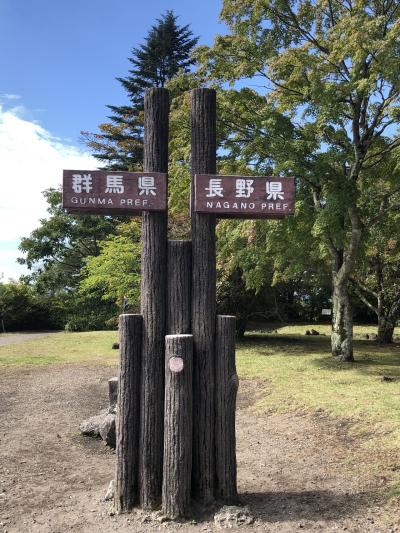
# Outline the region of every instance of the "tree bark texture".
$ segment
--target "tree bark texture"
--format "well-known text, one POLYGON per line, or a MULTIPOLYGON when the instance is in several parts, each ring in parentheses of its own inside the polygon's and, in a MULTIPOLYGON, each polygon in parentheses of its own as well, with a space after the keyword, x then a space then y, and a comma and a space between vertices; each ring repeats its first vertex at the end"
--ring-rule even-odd
POLYGON ((177 240, 170 240, 168 243, 168 262, 167 291, 167 334, 187 334, 191 332, 191 288, 192 266, 192 248, 191 241, 177 240))
POLYGON ((139 453, 140 419, 140 387, 142 348, 142 315, 124 314, 119 317, 120 343, 120 358, 119 381, 117 404, 116 431, 116 478, 114 498, 116 510, 122 512, 131 510, 138 498, 138 475, 139 453))
MULTIPOLYGON (((215 215, 194 213, 194 195, 192 194, 192 312, 192 331, 194 339, 194 394, 193 398, 194 414, 192 489, 193 495, 204 502, 213 500, 214 473, 214 345, 216 310, 216 267, 215 244, 215 215)), ((216 173, 216 92, 211 89, 193 89, 191 95, 191 102, 192 174, 216 173)), ((195 188, 192 181, 192 193, 195 188)))
POLYGON ((391 344, 393 341, 393 336, 395 325, 394 321, 391 320, 385 316, 381 315, 378 319, 378 325, 377 342, 380 344, 391 344))
POLYGON ((236 450, 235 420, 236 410, 236 397, 239 384, 235 362, 235 351, 236 317, 218 315, 216 326, 215 381, 216 382, 215 397, 215 411, 216 415, 215 426, 216 472, 216 497, 223 500, 227 503, 235 503, 237 499, 237 473, 236 450))
MULTIPOLYGON (((167 213, 144 212, 142 216, 142 261, 141 310, 143 317, 143 350, 141 428, 140 475, 140 498, 142 507, 150 509, 157 507, 161 500, 162 474, 164 406, 164 347, 166 328, 166 273, 167 251, 167 213)), ((167 172, 168 166, 168 128, 169 94, 165 88, 146 89, 144 103, 144 171, 167 172)))
POLYGON ((332 355, 342 361, 351 362, 354 360, 353 351, 353 314, 351 300, 348 291, 347 283, 338 283, 334 277, 333 288, 333 305, 332 328, 331 341, 332 351, 332 355))
POLYGON ((187 516, 190 508, 191 480, 192 454, 192 405, 193 339, 192 335, 167 335, 166 339, 165 390, 165 416, 164 439, 164 468, 162 498, 162 509, 164 514, 171 519, 187 516))

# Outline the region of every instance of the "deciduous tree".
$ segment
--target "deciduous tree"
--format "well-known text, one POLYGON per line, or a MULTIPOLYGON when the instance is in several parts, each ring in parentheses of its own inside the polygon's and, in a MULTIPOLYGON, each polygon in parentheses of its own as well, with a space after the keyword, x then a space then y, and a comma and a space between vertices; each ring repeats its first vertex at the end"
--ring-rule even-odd
MULTIPOLYGON (((357 260, 364 228, 397 204, 398 187, 382 191, 370 185, 377 211, 371 219, 364 219, 360 207, 360 190, 366 186, 365 173, 379 166, 400 143, 394 129, 400 118, 399 99, 400 90, 399 61, 400 3, 384 0, 371 1, 293 0, 224 0, 222 18, 230 28, 227 35, 217 37, 212 48, 201 47, 198 56, 203 65, 202 73, 218 83, 256 77, 264 86, 264 97, 269 106, 291 121, 301 142, 315 142, 315 147, 309 153, 299 176, 311 187, 317 220, 315 229, 330 254, 333 284, 332 354, 344 361, 353 361, 352 309, 349 285, 357 260)), ((286 146, 289 160, 296 147, 289 134, 286 146)), ((260 117, 267 125, 270 113, 260 117)))

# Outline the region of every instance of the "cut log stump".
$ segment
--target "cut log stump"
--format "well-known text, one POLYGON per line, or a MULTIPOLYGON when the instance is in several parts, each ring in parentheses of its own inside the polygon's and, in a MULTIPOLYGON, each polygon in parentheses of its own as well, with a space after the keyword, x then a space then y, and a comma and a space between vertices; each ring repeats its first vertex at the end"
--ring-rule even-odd
POLYGON ((120 369, 117 406, 116 431, 116 477, 114 501, 117 512, 126 512, 132 509, 138 498, 138 472, 140 427, 139 423, 140 409, 140 379, 142 351, 142 315, 124 314, 119 317, 120 343, 120 369))
POLYGON ((164 515, 171 519, 188 516, 190 506, 192 453, 192 373, 193 339, 192 335, 166 335, 166 354, 165 375, 166 379, 165 398, 164 454, 163 488, 162 493, 162 510, 164 515))

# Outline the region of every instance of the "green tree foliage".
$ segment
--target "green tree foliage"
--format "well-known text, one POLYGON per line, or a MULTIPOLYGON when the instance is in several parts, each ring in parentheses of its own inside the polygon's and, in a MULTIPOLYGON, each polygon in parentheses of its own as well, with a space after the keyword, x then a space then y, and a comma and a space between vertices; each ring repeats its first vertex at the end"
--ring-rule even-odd
POLYGON ((201 74, 218 84, 256 77, 265 85, 264 105, 257 109, 253 108, 255 129, 249 129, 241 122, 229 137, 242 151, 244 146, 249 146, 248 160, 258 161, 269 156, 266 134, 273 121, 286 122, 286 140, 281 140, 287 154, 275 168, 295 173, 304 180, 312 193, 315 215, 313 234, 319 238, 330 255, 333 278, 333 319, 332 354, 347 362, 353 360, 352 339, 352 309, 349 291, 349 281, 356 264, 364 228, 379 220, 380 204, 386 201, 389 209, 397 203, 398 187, 389 190, 369 189, 376 202, 376 212, 365 219, 360 206, 360 192, 367 184, 365 175, 382 162, 399 146, 400 140, 393 128, 399 121, 400 78, 398 74, 400 14, 397 3, 384 0, 355 2, 350 1, 310 0, 298 2, 294 0, 224 0, 222 18, 230 28, 227 35, 217 37, 213 48, 201 47, 198 56, 202 64, 201 74))
POLYGON ((0 283, 0 330, 1 332, 4 324, 5 331, 16 331, 59 328, 61 324, 58 302, 54 299, 47 296, 38 294, 33 287, 21 282, 13 282, 11 283, 0 283))
MULTIPOLYGON (((380 212, 376 215, 375 197, 370 194, 371 187, 365 187, 361 194, 361 203, 364 216, 371 219, 375 214, 379 219, 379 223, 371 225, 365 228, 361 251, 357 267, 352 277, 355 292, 363 303, 376 315, 378 323, 378 342, 383 344, 392 342, 394 328, 400 317, 400 220, 400 204, 394 209, 389 209, 390 203, 383 201, 379 207, 380 212)), ((390 191, 399 183, 400 169, 397 159, 393 157, 385 164, 381 164, 378 172, 372 172, 368 178, 373 181, 374 187, 382 192, 390 191)))
POLYGON ((141 249, 140 240, 141 224, 135 220, 119 226, 117 235, 110 236, 100 244, 100 252, 98 256, 88 257, 86 265, 82 268, 80 285, 78 293, 82 297, 87 294, 98 294, 103 301, 115 303, 120 310, 138 311, 140 307, 140 257, 141 249))
POLYGON ((100 251, 100 242, 109 235, 115 233, 117 222, 109 217, 91 216, 75 216, 67 214, 61 205, 61 192, 53 189, 43 192, 49 206, 47 210, 49 214, 48 218, 40 220, 40 226, 32 232, 30 236, 22 239, 19 249, 26 255, 18 260, 21 264, 25 264, 33 272, 29 279, 36 282, 37 291, 66 291, 74 289, 79 281, 80 271, 85 262, 86 257, 98 255, 100 251))
POLYGON ((172 11, 167 11, 149 31, 144 43, 132 51, 132 56, 128 59, 133 66, 126 78, 117 78, 127 93, 130 103, 123 106, 108 106, 112 113, 109 117, 110 121, 99 126, 100 134, 92 134, 83 132, 87 145, 93 150, 94 156, 105 164, 108 168, 116 170, 136 170, 142 167, 143 151, 143 102, 145 89, 149 87, 162 87, 179 72, 187 72, 193 63, 191 52, 198 40, 189 29, 189 25, 179 26, 177 22, 177 18, 172 11))

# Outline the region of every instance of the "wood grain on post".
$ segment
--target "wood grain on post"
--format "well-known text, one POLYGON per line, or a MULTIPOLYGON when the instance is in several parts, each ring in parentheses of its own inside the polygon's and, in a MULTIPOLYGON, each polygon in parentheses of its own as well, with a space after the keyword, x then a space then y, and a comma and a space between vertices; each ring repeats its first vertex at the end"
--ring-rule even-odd
POLYGON ((236 451, 235 420, 237 391, 239 384, 238 377, 236 373, 235 354, 236 316, 217 315, 215 377, 217 385, 215 393, 215 410, 216 414, 215 427, 216 471, 216 497, 223 500, 227 503, 235 503, 237 499, 237 474, 236 451))
MULTIPOLYGON (((167 213, 144 212, 142 216, 142 261, 141 310, 143 317, 143 353, 140 454, 140 500, 143 508, 153 509, 160 503, 162 482, 163 434, 164 412, 164 347, 166 328, 166 273, 167 251, 167 213)), ((144 172, 167 172, 168 164, 168 128, 169 94, 167 90, 162 88, 146 89, 144 103, 144 172)))
POLYGON ((162 500, 162 512, 171 519, 187 516, 190 508, 192 449, 192 375, 193 339, 192 335, 166 335, 165 392, 165 417, 164 440, 164 466, 162 500))
POLYGON ((114 498, 116 510, 120 512, 129 511, 137 503, 138 491, 138 475, 139 441, 140 426, 139 422, 140 412, 140 377, 142 352, 141 348, 142 340, 142 315, 124 314, 119 316, 120 346, 120 363, 116 425, 116 478, 114 498))
POLYGON ((168 265, 167 288, 167 334, 186 334, 191 332, 191 279, 192 265, 191 242, 182 240, 170 240, 168 243, 168 265))
MULTIPOLYGON (((206 502, 213 500, 214 474, 214 346, 216 311, 216 267, 215 244, 215 215, 194 213, 194 184, 192 180, 192 329, 194 344, 194 369, 193 380, 194 388, 193 405, 194 411, 192 488, 194 496, 206 502)), ((216 92, 211 89, 193 89, 191 95, 191 124, 192 174, 216 174, 216 92)))

